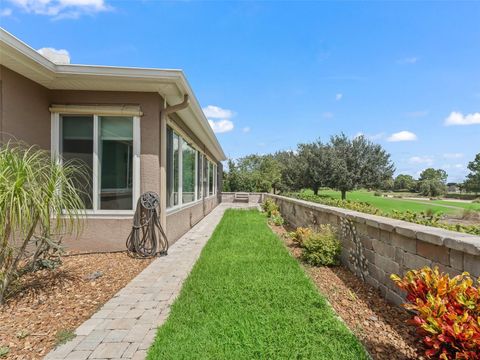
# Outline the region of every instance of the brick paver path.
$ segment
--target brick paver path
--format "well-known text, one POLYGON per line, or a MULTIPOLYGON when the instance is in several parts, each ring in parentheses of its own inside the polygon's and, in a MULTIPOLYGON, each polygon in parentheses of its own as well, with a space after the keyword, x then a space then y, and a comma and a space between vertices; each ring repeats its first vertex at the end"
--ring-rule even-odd
POLYGON ((121 290, 96 313, 75 330, 76 337, 72 340, 50 352, 44 359, 57 359, 80 360, 91 359, 144 359, 147 350, 153 341, 158 327, 164 323, 169 314, 171 305, 179 293, 182 285, 216 226, 221 219, 225 210, 230 207, 247 207, 247 204, 220 204, 214 210, 182 237, 170 248, 168 256, 159 258, 155 260, 126 286, 121 290))

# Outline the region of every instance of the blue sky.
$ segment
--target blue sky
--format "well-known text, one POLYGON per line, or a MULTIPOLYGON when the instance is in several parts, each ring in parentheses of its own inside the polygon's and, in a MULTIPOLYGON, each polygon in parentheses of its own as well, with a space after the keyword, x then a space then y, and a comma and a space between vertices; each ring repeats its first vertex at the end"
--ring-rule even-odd
POLYGON ((416 176, 421 169, 431 166, 445 168, 451 181, 461 180, 467 172, 466 165, 480 149, 480 2, 368 2, 244 2, 64 0, 2 0, 0 7, 0 22, 3 27, 36 49, 48 47, 67 51, 72 63, 183 69, 212 122, 227 156, 236 158, 250 153, 266 153, 284 149, 295 149, 297 143, 323 139, 342 131, 352 137, 360 133, 383 145, 391 154, 398 172, 416 176))

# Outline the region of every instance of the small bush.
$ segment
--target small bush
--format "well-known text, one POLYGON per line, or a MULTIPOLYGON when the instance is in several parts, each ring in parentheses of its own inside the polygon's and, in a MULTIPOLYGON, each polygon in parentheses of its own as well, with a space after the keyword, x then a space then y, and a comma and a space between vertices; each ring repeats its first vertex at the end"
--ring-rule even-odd
POLYGON ((283 218, 278 210, 273 210, 271 211, 270 222, 277 226, 282 226, 284 223, 285 222, 283 218))
POLYGON ((304 240, 313 234, 313 230, 310 228, 302 227, 298 227, 295 231, 291 233, 291 238, 293 242, 300 246, 304 246, 303 245, 304 240))
POLYGON ((55 345, 58 346, 62 345, 76 337, 76 335, 74 331, 70 330, 59 330, 56 334, 55 345))
POLYGON ((333 228, 331 225, 321 225, 318 232, 313 232, 303 240, 303 250, 302 257, 305 262, 315 266, 330 266, 339 264, 339 257, 341 250, 341 245, 333 228))
POLYGON ((474 203, 480 203, 480 197, 477 198, 472 201, 474 203))
POLYGON ((262 205, 262 210, 267 213, 267 216, 270 217, 272 216, 272 212, 275 211, 279 212, 279 207, 274 201, 270 199, 266 199, 264 203, 262 205))
POLYGON ((475 286, 468 272, 450 279, 448 274, 439 273, 438 268, 433 269, 426 267, 420 270, 409 270, 403 278, 393 274, 391 278, 397 286, 407 292, 407 302, 404 307, 416 313, 410 323, 417 327, 418 332, 427 348, 425 355, 430 358, 449 360, 454 359, 478 359, 480 344, 480 285, 475 286))
POLYGON ((383 196, 383 193, 378 191, 375 191, 374 194, 374 196, 381 197, 383 196))

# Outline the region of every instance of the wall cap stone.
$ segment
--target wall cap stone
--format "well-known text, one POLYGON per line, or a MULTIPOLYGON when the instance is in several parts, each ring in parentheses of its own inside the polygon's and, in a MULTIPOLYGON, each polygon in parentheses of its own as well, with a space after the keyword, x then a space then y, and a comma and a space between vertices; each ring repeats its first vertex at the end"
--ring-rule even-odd
POLYGON ((321 211, 343 217, 354 219, 359 223, 364 223, 385 230, 395 232, 404 236, 436 245, 442 246, 474 255, 480 255, 480 236, 462 233, 439 228, 433 227, 375 215, 367 214, 347 209, 339 208, 274 194, 264 193, 264 196, 275 198, 297 204, 313 210, 321 211))

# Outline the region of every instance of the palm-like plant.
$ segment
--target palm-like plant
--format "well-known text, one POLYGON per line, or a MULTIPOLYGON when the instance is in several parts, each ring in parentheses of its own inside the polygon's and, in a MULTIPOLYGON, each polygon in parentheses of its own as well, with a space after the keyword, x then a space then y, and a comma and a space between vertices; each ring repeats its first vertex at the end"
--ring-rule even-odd
POLYGON ((79 191, 74 184, 75 179, 82 178, 87 181, 85 166, 78 163, 72 162, 60 163, 51 157, 50 153, 35 147, 30 147, 20 143, 9 142, 0 147, 0 303, 3 302, 9 284, 18 276, 20 264, 28 263, 35 264, 36 260, 51 249, 57 249, 60 243, 62 234, 78 234, 81 229, 84 205, 79 191), (27 253, 27 249, 33 249, 33 255, 27 253))

